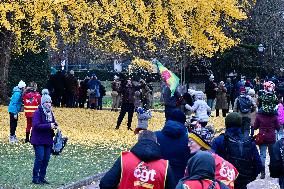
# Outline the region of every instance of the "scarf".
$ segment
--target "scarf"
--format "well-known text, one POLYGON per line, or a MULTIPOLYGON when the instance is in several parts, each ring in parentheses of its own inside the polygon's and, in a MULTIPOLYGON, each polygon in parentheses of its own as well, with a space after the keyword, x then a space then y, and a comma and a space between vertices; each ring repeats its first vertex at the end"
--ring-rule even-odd
POLYGON ((53 117, 51 108, 46 107, 43 105, 41 105, 41 106, 46 117, 46 121, 51 122, 53 121, 53 117))

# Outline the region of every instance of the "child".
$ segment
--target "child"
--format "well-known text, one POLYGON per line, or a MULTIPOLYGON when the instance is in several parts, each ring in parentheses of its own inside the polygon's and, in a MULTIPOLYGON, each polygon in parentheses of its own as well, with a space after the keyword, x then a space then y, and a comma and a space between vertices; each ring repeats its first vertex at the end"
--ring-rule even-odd
POLYGON ((143 130, 147 130, 148 126, 148 121, 152 116, 151 111, 149 110, 145 110, 144 108, 140 107, 138 107, 136 111, 137 113, 138 121, 138 125, 134 132, 134 134, 138 134, 139 132, 139 131, 143 130))
POLYGON ((204 93, 201 91, 196 91, 195 94, 196 101, 194 102, 193 106, 191 106, 187 104, 186 103, 185 108, 191 111, 191 112, 195 112, 195 116, 198 117, 200 123, 202 127, 204 127, 206 126, 209 119, 209 116, 207 115, 210 115, 211 109, 204 100, 204 93))

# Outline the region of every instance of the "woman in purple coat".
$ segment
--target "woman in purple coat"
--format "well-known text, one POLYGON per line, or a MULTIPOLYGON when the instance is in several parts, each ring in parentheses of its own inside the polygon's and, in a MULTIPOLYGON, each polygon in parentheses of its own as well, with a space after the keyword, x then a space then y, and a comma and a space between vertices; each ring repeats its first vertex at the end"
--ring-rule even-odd
POLYGON ((50 157, 53 141, 54 131, 57 127, 57 123, 55 121, 54 116, 51 109, 51 104, 52 100, 47 89, 43 89, 42 91, 41 104, 38 108, 34 113, 33 121, 32 123, 32 127, 31 144, 33 145, 35 153, 35 158, 33 170, 33 177, 32 182, 35 184, 50 184, 45 179, 46 171, 50 157))

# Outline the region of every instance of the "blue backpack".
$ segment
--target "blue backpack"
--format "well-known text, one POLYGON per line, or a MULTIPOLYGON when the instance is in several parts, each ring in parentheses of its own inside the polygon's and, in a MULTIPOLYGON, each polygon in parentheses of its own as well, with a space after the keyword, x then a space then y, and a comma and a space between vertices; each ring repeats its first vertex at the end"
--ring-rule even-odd
POLYGON ((245 114, 251 112, 252 110, 252 105, 253 105, 249 98, 245 96, 239 96, 238 99, 238 105, 240 112, 245 114))
POLYGON ((51 153, 54 155, 60 155, 60 154, 65 146, 67 142, 68 138, 66 137, 62 137, 61 131, 58 128, 56 134, 57 135, 55 135, 52 148, 51 153))

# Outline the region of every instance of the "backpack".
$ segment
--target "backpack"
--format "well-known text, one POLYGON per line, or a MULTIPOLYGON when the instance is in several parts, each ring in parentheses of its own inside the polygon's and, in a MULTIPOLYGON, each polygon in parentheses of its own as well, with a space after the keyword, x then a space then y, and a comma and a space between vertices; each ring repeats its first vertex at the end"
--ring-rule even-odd
POLYGON ((253 140, 251 137, 243 138, 234 138, 226 134, 224 134, 225 155, 224 159, 226 160, 236 167, 239 173, 239 177, 240 177, 244 180, 253 181, 256 177, 256 168, 254 159, 253 154, 253 149, 252 151, 253 145, 253 140))
POLYGON ((244 114, 251 112, 252 110, 252 103, 248 97, 244 96, 239 96, 238 99, 238 106, 241 113, 246 113, 244 114))
POLYGON ((61 131, 58 128, 56 134, 57 135, 55 135, 52 148, 51 151, 52 154, 55 155, 60 155, 60 154, 65 146, 67 142, 68 138, 66 137, 62 137, 61 131))

